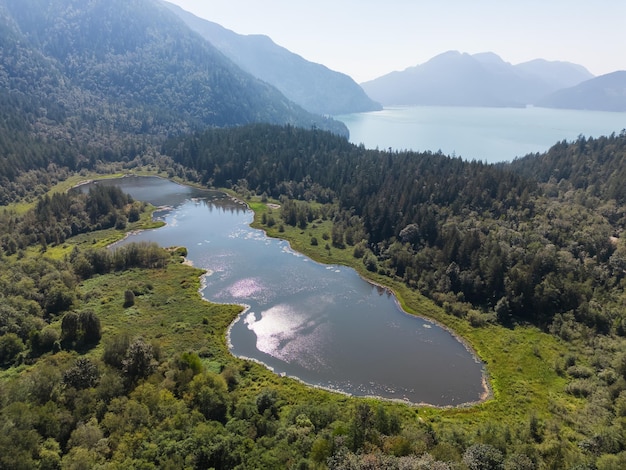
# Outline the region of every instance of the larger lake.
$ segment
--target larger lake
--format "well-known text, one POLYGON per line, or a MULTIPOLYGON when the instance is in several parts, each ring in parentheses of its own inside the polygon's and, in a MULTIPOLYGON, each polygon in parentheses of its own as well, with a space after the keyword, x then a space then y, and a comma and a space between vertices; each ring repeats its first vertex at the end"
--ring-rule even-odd
POLYGON ((116 180, 101 181, 96 184, 116 184, 135 198, 170 207, 154 214, 168 224, 164 227, 132 235, 123 242, 154 241, 163 246, 183 245, 188 248, 188 257, 196 266, 207 270, 201 292, 204 298, 213 302, 245 304, 248 308, 232 325, 229 332, 230 350, 237 356, 257 360, 278 373, 297 378, 308 384, 359 396, 373 396, 441 406, 459 405, 480 400, 485 394, 483 366, 458 339, 446 330, 425 319, 407 314, 400 309, 394 296, 388 291, 365 282, 350 268, 319 264, 292 250, 286 242, 269 238, 263 232, 249 227, 253 214, 247 207, 215 192, 206 192, 178 185, 163 179, 129 177, 116 180))
POLYGON ((568 110, 529 107, 523 108, 437 107, 433 106, 415 107, 390 107, 378 112, 352 114, 335 117, 347 125, 350 132, 350 141, 358 145, 362 143, 368 148, 441 152, 447 155, 456 155, 468 160, 480 160, 492 163, 511 160, 532 153, 542 153, 561 140, 573 141, 580 135, 587 137, 597 137, 621 132, 626 126, 626 113, 568 110))

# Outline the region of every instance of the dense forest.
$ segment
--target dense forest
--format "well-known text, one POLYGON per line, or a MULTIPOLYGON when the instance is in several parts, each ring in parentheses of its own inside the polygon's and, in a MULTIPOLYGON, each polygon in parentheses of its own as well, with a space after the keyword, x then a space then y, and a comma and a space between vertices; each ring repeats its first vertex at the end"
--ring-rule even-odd
MULTIPOLYGON (((226 188, 251 201, 274 201, 281 206, 259 220, 266 230, 309 238, 311 247, 347 261, 382 281, 422 294, 439 306, 438 320, 464 329, 470 338, 508 337, 507 350, 529 333, 536 338, 529 357, 510 358, 520 376, 546 382, 550 398, 534 411, 527 407, 535 401, 506 401, 510 391, 499 388, 496 398, 475 410, 436 411, 368 400, 358 400, 311 389, 229 355, 222 335, 239 310, 202 303, 197 294, 198 272, 179 263, 184 250, 165 251, 151 244, 107 251, 85 242, 86 233, 95 244, 100 232, 136 227, 145 207, 114 188, 48 193, 48 189, 73 171, 57 162, 46 171, 39 169, 4 175, 16 199, 23 193, 31 202, 27 212, 6 207, 2 214, 2 301, 0 357, 4 368, 0 388, 5 453, 0 468, 114 468, 125 466, 148 468, 575 468, 619 469, 626 461, 624 418, 626 414, 626 315, 623 308, 626 255, 622 234, 626 220, 614 175, 624 174, 626 134, 558 143, 548 153, 497 166, 437 154, 369 150, 323 130, 261 124, 229 129, 212 129, 187 137, 174 138, 129 160, 95 160, 93 168, 104 172, 146 169, 208 186, 226 188), (310 235, 316 226, 325 227, 319 241, 310 235), (514 405, 523 415, 508 419, 514 405)), ((524 395, 537 393, 534 385, 509 384, 524 395)), ((494 369, 507 352, 489 352, 494 369)))
POLYGON ((71 0, 0 0, 0 177, 7 176, 2 185, 3 190, 21 171, 42 169, 51 163, 74 170, 95 165, 96 160, 113 161, 130 160, 164 138, 208 126, 234 126, 258 121, 324 128, 346 136, 347 130, 342 123, 306 112, 283 96, 278 90, 242 71, 207 42, 189 29, 171 12, 155 0, 82 2, 71 0))
MULTIPOLYGON (((529 321, 546 328, 568 314, 598 332, 624 332, 624 316, 620 306, 624 273, 624 243, 619 237, 626 223, 617 182, 625 170, 626 135, 556 144, 545 157, 531 157, 506 165, 489 165, 431 153, 391 152, 364 149, 322 132, 310 132, 291 127, 279 128, 260 125, 229 131, 213 130, 183 141, 173 140, 163 149, 179 163, 197 170, 206 184, 233 188, 278 199, 284 198, 333 205, 333 246, 349 247, 375 270, 400 279, 462 316, 475 307, 505 324, 515 321, 529 321), (566 168, 561 175, 553 175, 557 167, 566 168)), ((295 226, 299 218, 286 212, 292 205, 286 205, 283 212, 284 222, 295 226)))
POLYGON ((164 468, 407 469, 548 469, 609 470, 626 468, 626 185, 626 133, 556 143, 548 152, 494 165, 431 153, 368 149, 348 143, 343 125, 304 112, 273 89, 239 70, 156 1, 0 0, 0 469, 164 468), (318 260, 351 265, 364 277, 392 288, 407 311, 432 317, 465 339, 485 363, 492 394, 486 402, 462 409, 443 409, 351 397, 310 388, 229 353, 224 333, 241 308, 207 303, 199 297, 201 271, 184 264, 185 248, 145 244, 106 248, 129 231, 152 226, 148 205, 104 184, 88 191, 69 188, 83 180, 126 172, 155 174, 195 185, 225 189, 255 209, 255 225, 318 260))

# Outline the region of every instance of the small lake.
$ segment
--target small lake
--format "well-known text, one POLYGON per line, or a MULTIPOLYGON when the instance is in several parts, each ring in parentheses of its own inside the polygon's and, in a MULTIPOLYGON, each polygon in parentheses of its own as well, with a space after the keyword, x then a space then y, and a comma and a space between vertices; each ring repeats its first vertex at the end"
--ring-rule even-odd
POLYGON ((484 393, 483 367, 460 341, 446 330, 422 318, 405 314, 390 291, 368 284, 351 268, 319 264, 292 250, 285 241, 269 238, 262 231, 250 228, 253 215, 247 207, 218 192, 202 191, 157 178, 127 177, 115 180, 102 180, 96 184, 116 184, 136 199, 170 207, 156 212, 154 216, 168 223, 165 227, 132 235, 123 242, 154 241, 163 246, 185 245, 188 249, 188 258, 198 267, 208 271, 203 278, 202 296, 211 302, 243 304, 248 307, 231 326, 229 333, 230 350, 234 355, 259 361, 278 374, 297 378, 308 384, 358 396, 373 396, 439 406, 454 406, 480 400, 484 393))
POLYGON ((359 113, 335 117, 346 124, 350 132, 350 141, 358 145, 362 143, 368 148, 423 151, 441 152, 447 155, 459 156, 467 160, 479 160, 491 163, 507 161, 533 153, 542 153, 561 140, 574 141, 581 135, 588 137, 608 136, 613 132, 619 134, 626 126, 626 113, 541 108, 537 107, 518 108, 453 107, 420 106, 416 107, 389 107, 377 112, 359 113))

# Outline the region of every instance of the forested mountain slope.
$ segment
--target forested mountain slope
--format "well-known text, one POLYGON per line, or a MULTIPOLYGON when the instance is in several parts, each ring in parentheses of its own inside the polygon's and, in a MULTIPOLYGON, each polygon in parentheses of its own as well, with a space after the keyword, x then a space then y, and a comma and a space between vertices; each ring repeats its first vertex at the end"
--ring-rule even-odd
POLYGON ((299 56, 276 44, 268 36, 254 35, 240 35, 215 23, 201 19, 168 2, 163 3, 174 12, 192 29, 197 32, 244 70, 276 87, 288 98, 311 112, 324 115, 333 115, 380 110, 381 106, 370 99, 359 85, 349 76, 329 69, 323 65, 310 62, 299 56))
POLYGON ((510 168, 517 173, 544 183, 562 183, 577 190, 582 189, 597 197, 608 200, 613 200, 622 205, 626 202, 626 131, 622 131, 619 136, 612 135, 608 137, 588 138, 581 136, 574 142, 570 143, 563 141, 556 144, 543 154, 530 155, 499 166, 510 168))
POLYGON ((155 0, 138 0, 130 2, 119 0, 85 2, 70 0, 1 0, 0 5, 0 91, 1 112, 4 118, 0 124, 2 152, 0 162, 4 175, 45 165, 43 153, 47 161, 74 167, 77 160, 89 153, 91 158, 100 159, 134 158, 137 147, 170 135, 211 126, 230 126, 262 121, 331 129, 346 136, 347 131, 342 124, 308 113, 290 101, 274 88, 244 72, 188 28, 172 13, 155 0))

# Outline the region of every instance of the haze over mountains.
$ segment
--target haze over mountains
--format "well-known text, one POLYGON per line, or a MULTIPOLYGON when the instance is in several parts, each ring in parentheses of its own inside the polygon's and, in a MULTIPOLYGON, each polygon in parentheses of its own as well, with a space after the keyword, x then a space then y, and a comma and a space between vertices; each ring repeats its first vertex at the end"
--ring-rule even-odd
POLYGON ((626 111, 626 71, 617 71, 612 73, 606 74, 581 83, 573 87, 559 90, 543 98, 537 104, 545 107, 587 110, 626 111))
POLYGON ((310 112, 325 115, 334 115, 378 110, 382 109, 381 105, 370 99, 359 85, 349 76, 329 69, 323 65, 307 61, 303 58, 274 43, 269 37, 262 35, 240 35, 217 24, 200 18, 168 2, 163 3, 180 17, 187 26, 198 33, 240 67, 256 77, 274 86, 288 98, 310 112))
MULTIPOLYGON (((125 144, 153 141, 207 127, 234 126, 257 122, 321 128, 347 137, 348 131, 343 123, 322 116, 376 110, 381 104, 424 105, 509 106, 537 105, 591 109, 626 110, 626 74, 595 78, 579 65, 538 60, 513 66, 492 53, 470 55, 452 51, 436 57, 425 64, 384 76, 359 86, 350 77, 309 62, 279 46, 264 36, 243 36, 189 14, 160 0, 110 1, 49 0, 0 0, 0 117, 0 131, 12 135, 12 141, 46 138, 67 145, 79 144, 101 149, 103 156, 126 152, 132 157, 135 151, 122 150, 125 144)), ((12 151, 10 167, 25 169, 31 159, 12 151)), ((71 158, 80 158, 80 150, 71 158)))
POLYGON ((369 96, 385 105, 443 105, 466 106, 523 106, 534 103, 543 97, 560 89, 573 86, 594 77, 584 67, 569 63, 538 60, 514 66, 492 53, 471 54, 449 51, 433 58, 424 64, 409 68, 401 72, 393 72, 377 79, 361 84, 369 96))

